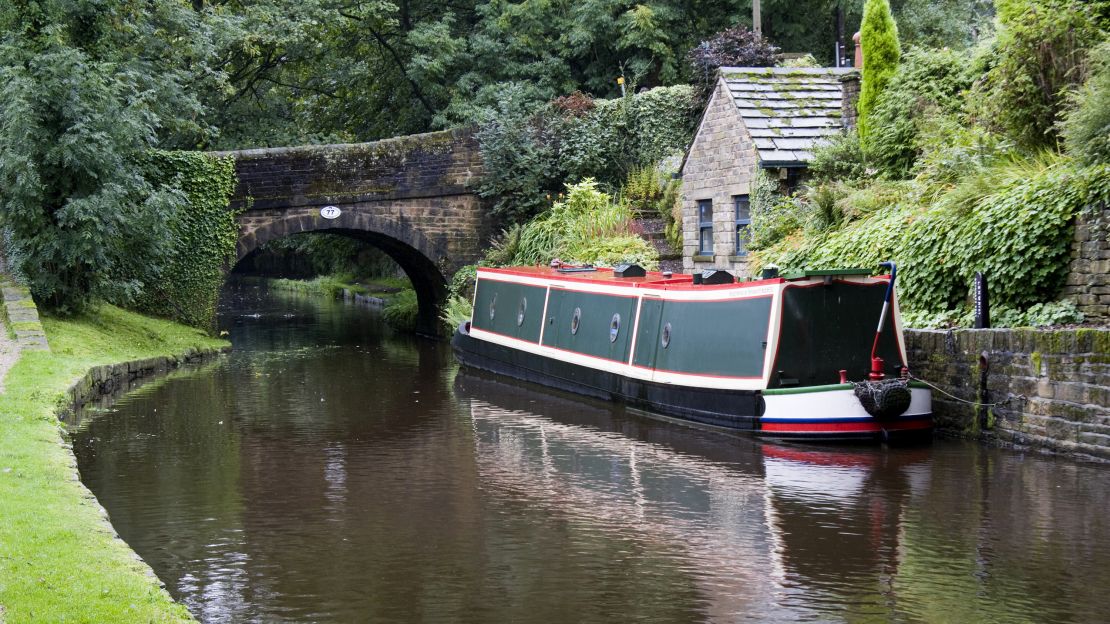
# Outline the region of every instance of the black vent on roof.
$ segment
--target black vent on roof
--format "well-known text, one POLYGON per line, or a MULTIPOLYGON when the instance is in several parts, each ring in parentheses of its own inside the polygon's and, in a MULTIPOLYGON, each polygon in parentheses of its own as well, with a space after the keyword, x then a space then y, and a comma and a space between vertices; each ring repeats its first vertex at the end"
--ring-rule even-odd
POLYGON ((646 277, 646 270, 637 264, 619 264, 614 269, 614 276, 626 278, 646 277))

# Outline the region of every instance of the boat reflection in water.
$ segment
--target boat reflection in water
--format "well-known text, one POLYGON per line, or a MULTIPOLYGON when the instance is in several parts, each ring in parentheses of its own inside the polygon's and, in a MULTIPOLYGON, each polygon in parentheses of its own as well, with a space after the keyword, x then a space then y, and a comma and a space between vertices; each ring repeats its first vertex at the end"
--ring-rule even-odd
POLYGON ((607 404, 523 389, 478 373, 459 371, 455 389, 470 402, 479 473, 484 484, 525 499, 555 515, 571 514, 571 521, 596 525, 606 534, 656 545, 676 559, 676 568, 689 574, 707 619, 726 622, 744 616, 768 620, 822 619, 831 611, 890 614, 884 598, 897 567, 900 519, 906 498, 929 477, 918 465, 928 457, 928 449, 833 448, 773 445, 744 437, 650 419, 607 404))

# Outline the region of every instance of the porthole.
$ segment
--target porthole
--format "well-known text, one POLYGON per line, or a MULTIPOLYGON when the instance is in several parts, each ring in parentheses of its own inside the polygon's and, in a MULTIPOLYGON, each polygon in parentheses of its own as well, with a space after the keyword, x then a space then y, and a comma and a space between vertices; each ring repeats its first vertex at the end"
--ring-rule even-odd
POLYGON ((611 321, 609 333, 609 339, 611 343, 615 342, 617 338, 619 333, 620 323, 620 314, 614 314, 611 321))
POLYGON ((518 326, 522 325, 524 321, 527 305, 527 298, 522 297, 519 305, 517 321, 518 326))
POLYGON ((490 320, 493 320, 495 316, 495 312, 497 297, 497 293, 495 292, 492 297, 490 301, 489 308, 489 316, 490 320))
POLYGON ((669 345, 671 340, 671 323, 666 323, 662 331, 661 342, 661 346, 666 349, 669 345))
POLYGON ((572 334, 577 334, 580 325, 581 315, 581 308, 575 308, 572 318, 571 323, 571 330, 572 334))

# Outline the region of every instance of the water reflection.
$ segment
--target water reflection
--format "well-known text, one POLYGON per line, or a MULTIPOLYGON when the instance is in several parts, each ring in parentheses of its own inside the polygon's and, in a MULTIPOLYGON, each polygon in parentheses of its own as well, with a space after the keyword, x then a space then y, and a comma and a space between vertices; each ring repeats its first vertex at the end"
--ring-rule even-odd
POLYGON ((235 340, 236 353, 209 367, 156 381, 72 426, 82 477, 107 508, 118 531, 202 621, 683 622, 784 621, 903 622, 974 621, 1099 621, 1110 606, 1102 587, 1110 586, 1110 469, 947 442, 916 449, 777 446, 654 420, 611 406, 457 371, 443 345, 391 335, 373 315, 337 304, 243 288, 230 292, 221 318, 235 340))

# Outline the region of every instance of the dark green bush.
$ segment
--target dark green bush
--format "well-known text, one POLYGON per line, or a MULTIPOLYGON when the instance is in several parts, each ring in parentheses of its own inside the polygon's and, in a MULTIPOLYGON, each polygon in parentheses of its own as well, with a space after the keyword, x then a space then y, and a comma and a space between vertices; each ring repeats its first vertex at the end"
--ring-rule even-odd
POLYGON ((879 95, 870 119, 870 132, 867 144, 868 162, 886 176, 895 178, 909 175, 922 149, 918 139, 919 127, 925 117, 937 114, 955 114, 963 105, 962 93, 971 86, 972 78, 967 68, 966 54, 948 49, 935 50, 922 48, 910 48, 903 56, 887 87, 879 95))
POLYGON ((496 114, 481 124, 478 136, 487 173, 478 192, 492 201, 494 215, 507 224, 522 222, 548 208, 567 183, 575 183, 591 176, 605 188, 618 189, 629 173, 637 167, 653 165, 663 158, 684 149, 691 138, 700 107, 690 86, 660 87, 616 100, 592 100, 589 106, 548 105, 536 111, 521 105, 509 92, 496 114))
POLYGON ((858 134, 854 129, 849 131, 831 136, 827 143, 818 146, 813 153, 813 159, 810 163, 809 170, 814 182, 831 181, 848 181, 861 179, 868 176, 867 163, 860 142, 858 134))
POLYGON ((382 311, 384 319, 392 328, 408 333, 415 333, 419 310, 418 299, 415 290, 408 288, 400 291, 388 299, 382 311))

